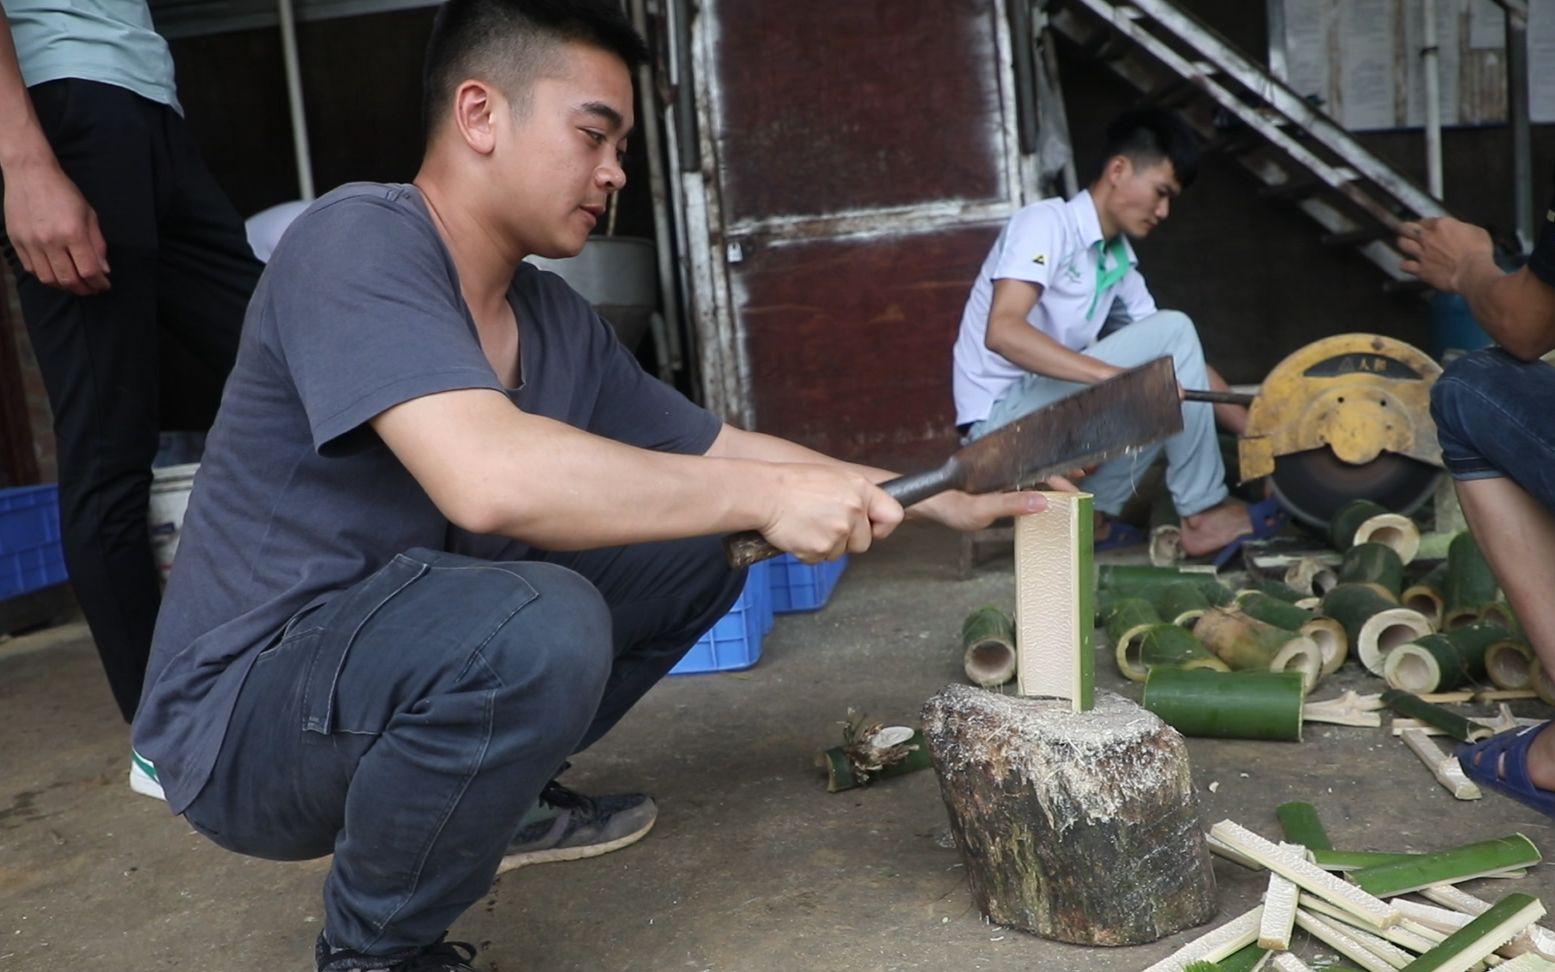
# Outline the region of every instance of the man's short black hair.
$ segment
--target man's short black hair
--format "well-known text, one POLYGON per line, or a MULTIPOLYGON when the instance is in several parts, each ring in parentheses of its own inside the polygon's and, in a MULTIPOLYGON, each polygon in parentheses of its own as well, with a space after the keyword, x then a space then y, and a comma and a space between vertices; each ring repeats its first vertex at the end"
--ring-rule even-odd
POLYGON ((619 0, 445 0, 436 15, 427 52, 423 82, 423 123, 428 140, 437 129, 456 87, 466 79, 478 79, 494 86, 519 108, 526 104, 529 86, 553 67, 557 46, 578 41, 617 55, 632 70, 647 60, 647 47, 624 14, 619 0))
POLYGON ((1152 166, 1164 160, 1170 160, 1177 182, 1185 188, 1192 184, 1197 174, 1200 153, 1197 136, 1177 114, 1161 109, 1148 108, 1128 111, 1120 116, 1109 126, 1104 144, 1101 165, 1103 169, 1112 158, 1120 155, 1128 159, 1136 168, 1152 166))

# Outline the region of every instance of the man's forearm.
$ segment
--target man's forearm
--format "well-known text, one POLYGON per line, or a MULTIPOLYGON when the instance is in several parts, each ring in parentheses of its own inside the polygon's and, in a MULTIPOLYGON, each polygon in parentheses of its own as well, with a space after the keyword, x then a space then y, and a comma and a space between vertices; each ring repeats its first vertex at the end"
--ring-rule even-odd
POLYGON ((55 158, 39 123, 20 71, 8 19, 4 31, 0 31, 0 172, 10 173, 29 163, 55 164, 55 158))
POLYGON ((1467 301, 1476 319, 1495 342, 1513 355, 1526 360, 1536 359, 1555 348, 1555 292, 1525 269, 1512 273, 1503 273, 1487 253, 1465 260, 1454 283, 1455 288, 1467 301))
POLYGON ((1070 349, 1020 319, 1007 321, 991 320, 989 348, 1024 370, 1059 380, 1086 383, 1095 383, 1113 376, 1119 369, 1100 360, 1070 349))

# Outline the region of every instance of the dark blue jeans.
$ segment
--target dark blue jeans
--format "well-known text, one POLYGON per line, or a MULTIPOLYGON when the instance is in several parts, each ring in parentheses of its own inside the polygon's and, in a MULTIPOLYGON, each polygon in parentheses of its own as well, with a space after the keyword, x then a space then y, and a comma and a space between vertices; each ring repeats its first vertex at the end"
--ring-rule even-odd
POLYGON ((1450 364, 1433 388, 1431 410, 1443 451, 1443 461, 1453 478, 1461 480, 1500 477, 1510 478, 1551 509, 1555 509, 1555 397, 1555 368, 1541 361, 1524 362, 1496 347, 1467 354, 1450 364))
POLYGON ((327 936, 330 944, 386 957, 433 942, 488 889, 503 852, 528 807, 569 756, 601 737, 735 601, 744 575, 729 569, 717 538, 701 538, 500 563, 419 548, 402 554, 363 582, 293 620, 256 662, 242 690, 211 779, 185 813, 190 824, 226 848, 267 859, 301 859, 335 854, 324 891, 327 936))

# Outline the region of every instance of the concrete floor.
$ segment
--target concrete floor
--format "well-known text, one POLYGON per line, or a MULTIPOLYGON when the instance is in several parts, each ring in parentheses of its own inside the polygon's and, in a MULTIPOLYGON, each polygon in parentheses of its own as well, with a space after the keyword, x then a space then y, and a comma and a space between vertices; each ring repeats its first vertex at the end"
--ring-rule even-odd
MULTIPOLYGON (((1140 970, 1200 932, 1185 932, 1151 945, 1119 949, 1080 949, 985 924, 972 907, 932 770, 832 796, 811 761, 818 750, 840 741, 839 726, 851 705, 884 722, 915 722, 922 702, 946 683, 961 681, 957 628, 967 610, 987 602, 1013 604, 1013 575, 1005 558, 986 564, 971 581, 956 580, 954 536, 929 528, 909 528, 850 566, 827 609, 779 618, 759 665, 746 672, 675 678, 658 687, 610 738, 576 760, 567 782, 581 789, 644 789, 660 801, 659 825, 640 845, 592 861, 540 866, 508 874, 452 929, 451 937, 480 944, 479 968, 507 972, 682 969, 689 972, 923 970, 1140 970)), ((240 858, 209 844, 158 803, 132 794, 125 782, 128 747, 83 625, 68 624, 0 643, 0 971, 309 969, 327 861, 281 864, 240 858)), ((1542 846, 1554 846, 1550 820, 1496 794, 1475 802, 1455 802, 1385 730, 1312 726, 1304 744, 1189 741, 1205 824, 1228 817, 1276 838, 1275 805, 1302 798, 1315 802, 1338 847, 1418 851, 1521 831, 1542 846)), ((1217 859, 1222 921, 1255 903, 1266 879, 1217 859)), ((1555 869, 1537 868, 1521 882, 1478 882, 1467 887, 1492 898, 1514 886, 1555 905, 1555 869)), ((1139 698, 1102 655, 1096 667, 1103 686, 1139 698)), ((1337 684, 1375 690, 1379 684, 1350 667, 1337 684)), ((1304 943, 1298 951, 1310 962, 1325 964, 1325 949, 1304 943)), ((1521 714, 1541 713, 1539 704, 1519 703, 1521 714)))

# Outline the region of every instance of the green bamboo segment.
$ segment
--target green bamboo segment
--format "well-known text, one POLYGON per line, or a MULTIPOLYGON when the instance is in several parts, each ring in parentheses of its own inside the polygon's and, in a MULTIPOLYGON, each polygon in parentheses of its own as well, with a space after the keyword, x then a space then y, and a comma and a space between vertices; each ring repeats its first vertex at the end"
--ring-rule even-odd
POLYGON ((1527 894, 1514 893, 1506 896, 1493 906, 1414 961, 1403 967, 1405 972, 1463 972, 1474 967, 1543 914, 1545 910, 1539 900, 1527 894))
POLYGON ((1315 807, 1310 803, 1302 801, 1290 801, 1277 806, 1276 815, 1281 825, 1287 842, 1304 846, 1310 851, 1331 850, 1332 844, 1322 824, 1315 807))
POLYGON ((1109 592, 1114 595, 1152 597, 1155 589, 1165 585, 1181 582, 1191 582, 1198 586, 1210 604, 1219 606, 1230 603, 1233 597, 1232 592, 1216 579, 1214 573, 1201 569, 1136 565, 1103 564, 1096 568, 1097 590, 1109 592))
POLYGON ((1517 690, 1533 687, 1532 670, 1534 655, 1532 648, 1522 640, 1506 639, 1492 644, 1486 648, 1485 663, 1487 678, 1500 689, 1517 690))
POLYGON ((1514 637, 1524 637, 1523 630, 1520 622, 1512 606, 1506 600, 1500 600, 1485 606, 1481 612, 1481 621, 1503 627, 1514 637))
POLYGON ((1145 631, 1151 627, 1163 623, 1161 618, 1149 601, 1138 597, 1129 597, 1115 601, 1105 616, 1104 627, 1110 642, 1113 646, 1118 669, 1127 678, 1134 681, 1143 681, 1148 671, 1140 660, 1140 643, 1145 631))
POLYGON ((1339 583, 1377 583, 1388 589, 1396 597, 1403 588, 1404 565, 1398 554, 1393 548, 1381 543, 1369 542, 1354 545, 1346 551, 1337 573, 1339 583))
POLYGON ((1447 692, 1472 683, 1482 683, 1486 677, 1486 652, 1491 645, 1507 639, 1508 633, 1504 628, 1482 622, 1476 622, 1444 634, 1433 634, 1394 648, 1385 656, 1382 675, 1391 687, 1417 693, 1447 692))
POLYGON ((1153 589, 1148 596, 1163 620, 1173 624, 1180 625, 1191 629, 1197 621, 1212 605, 1199 583, 1189 580, 1164 584, 1153 589))
POLYGON ((1250 582, 1253 590, 1263 594, 1292 604, 1308 596, 1286 584, 1280 581, 1264 578, 1252 578, 1250 582))
POLYGON ((1440 629, 1443 611, 1445 603, 1443 593, 1447 571, 1447 563, 1443 561, 1428 572, 1417 582, 1404 588, 1400 595, 1400 603, 1404 606, 1420 612, 1430 620, 1435 628, 1440 629))
POLYGON ((1284 583, 1302 595, 1302 599, 1312 596, 1321 596, 1337 584, 1337 570, 1320 559, 1304 556, 1288 567, 1285 575, 1284 583))
POLYGON ((1250 617, 1233 608, 1214 608, 1200 618, 1194 628, 1194 633, 1210 651, 1227 663, 1231 669, 1241 671, 1267 670, 1272 671, 1299 671, 1308 692, 1321 677, 1323 662, 1321 651, 1311 639, 1297 633, 1284 630, 1250 617))
POLYGON ((971 612, 963 621, 962 630, 963 664, 966 675, 976 685, 986 688, 994 688, 1007 682, 1015 676, 1017 660, 1014 619, 1002 608, 988 604, 971 612))
POLYGON ((1189 964, 1184 968, 1184 972, 1223 972, 1223 966, 1219 963, 1203 960, 1199 960, 1189 964))
POLYGON ((1423 856, 1419 854, 1331 850, 1312 850, 1313 863, 1326 870, 1354 871, 1377 866, 1404 862, 1423 856))
POLYGON ((1536 653, 1530 667, 1530 678, 1531 686, 1542 701, 1551 706, 1555 706, 1555 684, 1549 676, 1536 653))
POLYGON ((1311 639, 1318 646, 1323 660, 1321 674, 1326 677, 1339 669, 1348 655, 1348 636, 1340 623, 1256 590, 1247 590, 1237 594, 1237 605, 1244 614, 1286 630, 1295 631, 1311 639))
POLYGON ((1472 534, 1466 531, 1454 538, 1449 547, 1443 593, 1445 603, 1441 630, 1448 631, 1478 619, 1485 606, 1496 602, 1498 589, 1496 580, 1487 561, 1472 534))
POLYGON ((828 772, 828 792, 839 792, 871 784, 877 780, 895 777, 930 767, 932 763, 930 749, 923 736, 921 730, 917 730, 903 745, 909 748, 903 757, 897 762, 860 774, 849 755, 846 747, 839 746, 830 748, 817 755, 815 764, 828 772))
POLYGON ((1188 669, 1210 669, 1218 671, 1229 671, 1227 664, 1213 654, 1188 630, 1177 625, 1164 622, 1147 628, 1139 640, 1139 658, 1141 666, 1147 671, 1156 667, 1176 667, 1188 669))
POLYGON ((1461 742, 1473 742, 1494 734, 1490 728, 1420 698, 1414 694, 1396 689, 1387 689, 1380 696, 1382 702, 1399 714, 1412 718, 1441 730, 1461 742))
POLYGON ((1343 552, 1358 544, 1369 542, 1381 543, 1395 550, 1402 562, 1408 563, 1415 557, 1420 545, 1419 530, 1412 521, 1369 500, 1359 499, 1350 502, 1341 507, 1330 520, 1330 541, 1337 550, 1343 552))
POLYGON ((1343 624, 1351 648, 1368 671, 1381 676, 1383 656, 1392 648, 1432 633, 1432 628, 1427 618, 1418 612, 1398 606, 1387 594, 1386 589, 1371 583, 1340 584, 1326 594, 1322 602, 1323 613, 1343 624))
POLYGON ((1542 860, 1537 847, 1525 836, 1521 833, 1423 854, 1411 859, 1364 868, 1350 873, 1350 879, 1365 891, 1378 897, 1388 897, 1439 884, 1452 884, 1504 870, 1529 867, 1542 860))
POLYGON ((1186 736, 1301 741, 1303 684, 1300 673, 1263 671, 1223 672, 1158 667, 1151 670, 1145 684, 1142 705, 1186 736))
POLYGON ((1221 972, 1250 972, 1257 967, 1268 951, 1255 943, 1244 947, 1226 958, 1220 960, 1217 964, 1221 972))

